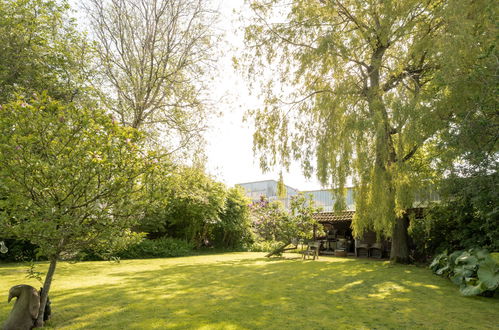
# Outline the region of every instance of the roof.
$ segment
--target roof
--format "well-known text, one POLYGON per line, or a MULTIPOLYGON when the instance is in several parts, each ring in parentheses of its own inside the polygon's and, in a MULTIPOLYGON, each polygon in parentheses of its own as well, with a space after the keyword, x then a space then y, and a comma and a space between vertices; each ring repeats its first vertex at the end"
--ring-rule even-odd
POLYGON ((356 211, 340 211, 338 212, 324 212, 316 213, 314 214, 314 218, 319 222, 325 223, 330 222, 335 222, 352 221, 353 216, 355 212, 356 211))
MULTIPOLYGON (((339 211, 337 212, 320 212, 313 215, 316 220, 320 223, 339 222, 343 222, 352 221, 355 211, 339 211)), ((424 217, 424 208, 411 208, 406 210, 408 214, 414 214, 415 218, 419 219, 424 217)))

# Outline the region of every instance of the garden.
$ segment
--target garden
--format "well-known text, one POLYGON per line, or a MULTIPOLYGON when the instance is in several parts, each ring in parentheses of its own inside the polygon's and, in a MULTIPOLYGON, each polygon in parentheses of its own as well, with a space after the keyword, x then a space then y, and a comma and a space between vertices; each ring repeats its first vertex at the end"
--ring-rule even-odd
POLYGON ((491 0, 320 1, 250 0, 88 0, 80 5, 68 0, 0 0, 0 298, 4 293, 8 302, 0 302, 0 322, 5 330, 45 327, 73 329, 178 328, 221 329, 438 328, 497 329, 499 282, 499 157, 497 83, 497 17, 499 2, 491 0), (316 178, 331 203, 283 184, 296 166, 304 179, 316 178), (250 191, 235 182, 256 169, 260 176, 275 174, 275 189, 250 191), (244 144, 244 124, 251 129, 250 161, 239 154, 244 144), (317 218, 327 207, 331 217, 327 227, 317 218), (334 224, 344 210, 349 216, 340 227, 334 224), (229 179, 223 165, 242 177, 229 179), (355 258, 359 247, 367 258, 355 258))

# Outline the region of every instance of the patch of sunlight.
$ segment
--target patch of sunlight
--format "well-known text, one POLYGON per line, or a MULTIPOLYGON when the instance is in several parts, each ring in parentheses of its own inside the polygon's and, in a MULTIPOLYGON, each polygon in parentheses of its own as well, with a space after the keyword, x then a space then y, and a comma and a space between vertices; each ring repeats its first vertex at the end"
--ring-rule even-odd
POLYGON ((188 309, 178 309, 180 310, 176 310, 172 312, 173 314, 178 315, 187 315, 189 311, 188 309))
POLYGON ((412 291, 400 285, 393 282, 385 282, 383 283, 377 284, 372 287, 378 292, 374 293, 368 294, 368 297, 373 298, 377 298, 382 299, 386 298, 395 293, 406 293, 412 291))
MULTIPOLYGON (((80 321, 76 324, 72 324, 65 326, 60 326, 56 328, 61 329, 68 329, 72 330, 77 329, 87 329, 91 327, 91 322, 87 321, 80 321)), ((50 328, 50 326, 52 322, 49 321, 49 323, 47 324, 50 328)))
POLYGON ((356 276, 370 272, 376 271, 374 269, 364 268, 358 268, 356 269, 347 269, 340 272, 339 273, 343 276, 356 276))
POLYGON ((241 329, 237 325, 231 324, 227 322, 218 322, 218 323, 206 325, 201 326, 196 329, 206 330, 215 329, 231 330, 236 329, 241 329))
POLYGON ((418 282, 408 281, 403 281, 403 284, 413 286, 419 287, 423 287, 435 290, 440 290, 441 288, 441 287, 436 285, 426 284, 418 282))
POLYGON ((365 282, 362 280, 357 280, 359 281, 354 281, 356 282, 349 283, 338 289, 328 290, 327 293, 332 294, 343 292, 355 286, 363 284, 365 282))

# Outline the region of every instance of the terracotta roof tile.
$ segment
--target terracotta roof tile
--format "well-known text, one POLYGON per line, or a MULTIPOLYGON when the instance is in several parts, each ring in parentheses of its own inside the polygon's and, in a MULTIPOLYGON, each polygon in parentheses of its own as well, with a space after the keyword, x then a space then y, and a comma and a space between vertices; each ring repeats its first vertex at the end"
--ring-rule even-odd
MULTIPOLYGON (((319 222, 324 223, 331 222, 335 222, 352 221, 355 211, 340 211, 336 212, 320 212, 314 214, 314 218, 319 222)), ((415 214, 415 218, 424 218, 424 208, 412 208, 407 210, 407 214, 415 214)))
POLYGON ((348 221, 352 221, 353 215, 356 211, 340 211, 338 212, 324 212, 316 213, 314 214, 314 218, 319 222, 333 222, 348 221))

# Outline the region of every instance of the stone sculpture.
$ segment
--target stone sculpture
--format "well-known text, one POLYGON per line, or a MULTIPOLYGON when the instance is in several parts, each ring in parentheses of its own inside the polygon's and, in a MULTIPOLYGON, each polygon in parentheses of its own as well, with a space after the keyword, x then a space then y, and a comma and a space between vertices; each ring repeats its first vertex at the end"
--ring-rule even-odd
POLYGON ((40 296, 38 291, 34 287, 27 285, 16 285, 9 290, 8 302, 10 302, 15 296, 17 299, 3 327, 3 330, 28 330, 33 328, 39 312, 40 304, 40 296))

